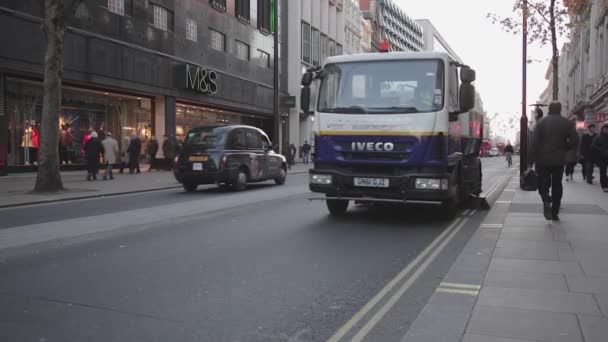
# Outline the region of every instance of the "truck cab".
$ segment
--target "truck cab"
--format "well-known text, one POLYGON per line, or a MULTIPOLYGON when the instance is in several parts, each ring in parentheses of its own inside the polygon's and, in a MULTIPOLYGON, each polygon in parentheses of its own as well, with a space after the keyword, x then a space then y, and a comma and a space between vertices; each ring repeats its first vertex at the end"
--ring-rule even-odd
POLYGON ((475 92, 472 83, 475 79, 475 72, 467 66, 460 64, 444 52, 391 52, 329 57, 321 68, 309 69, 302 77, 301 109, 314 115, 315 152, 314 165, 310 172, 310 191, 325 195, 316 199, 324 199, 331 215, 343 215, 347 210, 350 201, 365 202, 390 202, 438 205, 446 216, 455 216, 458 205, 469 196, 481 194, 481 164, 479 157, 483 114, 474 112, 475 92), (318 92, 312 102, 310 86, 314 82, 318 82, 318 92))

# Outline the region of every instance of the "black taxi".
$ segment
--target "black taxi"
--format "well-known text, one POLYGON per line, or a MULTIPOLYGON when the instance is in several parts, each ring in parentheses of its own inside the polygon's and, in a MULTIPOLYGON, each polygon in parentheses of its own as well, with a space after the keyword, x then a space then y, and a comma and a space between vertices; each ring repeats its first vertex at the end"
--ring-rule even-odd
POLYGON ((194 192, 199 184, 217 184, 221 187, 228 187, 233 190, 244 190, 248 182, 261 182, 273 179, 277 185, 284 184, 287 174, 287 165, 286 158, 274 151, 267 135, 261 130, 255 127, 242 125, 229 125, 227 126, 209 126, 193 128, 189 131, 179 154, 175 157, 173 170, 175 177, 187 192, 194 192))

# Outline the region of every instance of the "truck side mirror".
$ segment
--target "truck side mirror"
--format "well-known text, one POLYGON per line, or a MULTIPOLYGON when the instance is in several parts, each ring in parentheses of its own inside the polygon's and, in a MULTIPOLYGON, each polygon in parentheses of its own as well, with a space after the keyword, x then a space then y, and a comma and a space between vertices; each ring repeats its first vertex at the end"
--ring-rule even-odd
POLYGON ((466 83, 471 83, 475 81, 476 79, 476 71, 468 67, 462 67, 460 71, 460 76, 461 82, 466 83))
POLYGON ((310 102, 311 92, 310 87, 306 86, 305 86, 301 88, 300 103, 300 107, 301 109, 304 113, 308 113, 310 109, 310 102))
POLYGON ((305 87, 309 87, 313 80, 313 75, 311 72, 307 72, 302 75, 301 85, 305 87))
POLYGON ((467 112, 472 109, 475 105, 475 89, 472 84, 467 82, 463 82, 460 86, 460 94, 459 98, 460 110, 462 112, 467 112))

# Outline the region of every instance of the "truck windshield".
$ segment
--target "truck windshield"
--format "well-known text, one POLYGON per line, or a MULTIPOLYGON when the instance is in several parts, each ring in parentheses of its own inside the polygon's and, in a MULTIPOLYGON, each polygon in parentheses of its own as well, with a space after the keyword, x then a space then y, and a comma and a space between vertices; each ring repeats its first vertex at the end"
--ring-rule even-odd
POLYGON ((326 66, 321 81, 317 109, 320 112, 347 113, 402 113, 430 112, 442 110, 444 101, 444 83, 443 62, 439 60, 397 60, 395 61, 373 61, 332 64, 326 66))

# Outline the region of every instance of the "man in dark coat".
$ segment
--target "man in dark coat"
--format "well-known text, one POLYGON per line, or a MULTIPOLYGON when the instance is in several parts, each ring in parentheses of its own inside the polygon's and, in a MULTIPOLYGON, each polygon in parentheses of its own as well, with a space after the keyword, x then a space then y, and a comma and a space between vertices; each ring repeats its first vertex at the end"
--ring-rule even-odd
POLYGON ((543 212, 546 219, 555 221, 559 220, 559 212, 563 191, 562 180, 566 158, 566 152, 571 149, 576 148, 579 139, 573 122, 561 116, 561 103, 557 102, 552 102, 549 106, 549 115, 541 119, 538 123, 534 131, 531 157, 536 166, 536 173, 538 174, 539 192, 543 202, 543 212), (551 195, 548 194, 551 188, 551 195))
POLYGON ((99 166, 100 156, 104 153, 104 149, 98 136, 97 132, 93 131, 90 135, 90 139, 86 143, 83 148, 84 149, 87 165, 87 172, 88 170, 87 180, 89 181, 92 179, 97 180, 96 176, 98 172, 99 166))
POLYGON ((147 153, 149 157, 150 162, 149 160, 150 165, 149 170, 150 171, 154 168, 158 168, 156 164, 156 155, 159 149, 159 144, 154 135, 152 135, 147 145, 147 153))
POLYGON ((134 174, 135 169, 138 174, 140 173, 139 160, 139 156, 141 152, 142 143, 137 134, 133 133, 131 140, 128 147, 127 152, 129 155, 129 166, 130 174, 134 174))
POLYGON ((592 184, 593 182, 593 173, 595 165, 595 152, 591 148, 592 143, 594 139, 597 135, 596 132, 596 128, 594 124, 590 124, 588 127, 588 132, 584 134, 581 140, 580 155, 581 155, 583 172, 583 179, 587 181, 587 183, 592 184))
POLYGON ((600 182, 604 192, 608 192, 608 177, 607 173, 608 165, 608 123, 603 125, 600 134, 594 138, 591 148, 595 153, 599 165, 600 173, 600 182))

